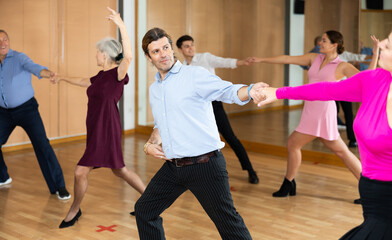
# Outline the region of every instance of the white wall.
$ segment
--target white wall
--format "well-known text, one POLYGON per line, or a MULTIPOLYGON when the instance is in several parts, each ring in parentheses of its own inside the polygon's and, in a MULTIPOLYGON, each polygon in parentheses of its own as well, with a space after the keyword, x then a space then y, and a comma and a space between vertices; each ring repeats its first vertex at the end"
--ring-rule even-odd
POLYGON ((124 127, 123 125, 124 130, 129 130, 135 128, 135 58, 137 46, 135 46, 135 38, 136 40, 135 31, 135 0, 124 0, 124 22, 126 26, 128 34, 130 38, 132 46, 133 57, 133 61, 132 61, 128 71, 129 79, 129 83, 125 86, 123 95, 124 101, 124 111, 123 115, 124 117, 124 127))
POLYGON ((384 10, 390 9, 388 10, 392 9, 392 0, 384 0, 383 5, 384 3, 384 10))
MULTIPOLYGON (((305 19, 304 14, 294 14, 294 0, 290 0, 290 4, 290 48, 289 55, 295 56, 296 55, 304 55, 304 21, 305 19)), ((296 65, 289 65, 289 86, 297 86, 303 84, 303 70, 300 66, 296 65)), ((289 105, 297 105, 303 102, 299 100, 289 100, 289 105)))
POLYGON ((138 119, 139 125, 147 125, 147 108, 142 106, 147 106, 148 101, 147 96, 147 90, 148 92, 147 85, 147 62, 145 59, 144 53, 141 47, 142 39, 147 30, 147 5, 146 1, 138 1, 138 35, 137 37, 140 44, 135 52, 138 54, 139 61, 138 62, 138 119))

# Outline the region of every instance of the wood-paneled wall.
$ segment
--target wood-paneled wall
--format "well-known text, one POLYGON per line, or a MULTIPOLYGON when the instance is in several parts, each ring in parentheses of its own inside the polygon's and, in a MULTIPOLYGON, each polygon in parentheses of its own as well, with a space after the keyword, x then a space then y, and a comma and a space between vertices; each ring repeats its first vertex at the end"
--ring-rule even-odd
MULTIPOLYGON (((155 0, 147 0, 147 28, 159 27, 166 30, 172 38, 175 54, 179 60, 183 62, 183 58, 178 52, 174 42, 183 34, 190 34, 195 40, 196 52, 209 52, 217 56, 241 59, 251 56, 269 56, 280 55, 284 53, 284 0, 269 1, 265 0, 249 0, 245 1, 239 0, 169 0, 165 1, 155 0)), ((216 73, 223 79, 231 82, 248 84, 253 82, 264 81, 274 86, 283 86, 283 65, 258 64, 250 67, 240 67, 234 70, 228 69, 217 69, 216 73)), ((224 104, 227 112, 236 112, 256 109, 256 105, 250 104, 242 107, 235 105, 224 104)), ((147 85, 150 86, 157 71, 152 65, 148 63, 147 85)), ((148 103, 147 122, 152 122, 151 110, 148 103)))
POLYGON ((361 40, 362 40, 365 47, 372 47, 373 43, 369 36, 373 34, 381 40, 387 38, 389 34, 392 30, 392 10, 362 10, 360 14, 360 27, 359 29, 360 33, 359 35, 361 40))
POLYGON ((346 50, 352 52, 357 52, 358 48, 358 32, 359 12, 360 0, 332 0, 328 1, 320 0, 314 0, 310 1, 305 1, 305 51, 310 51, 314 46, 314 38, 318 35, 320 35, 326 31, 331 30, 336 30, 341 32, 344 37, 344 45, 346 50))
MULTIPOLYGON (((109 14, 105 7, 109 6, 116 9, 117 0, 15 0, 11 1, 5 0, 0 0, 0 28, 8 32, 10 39, 10 47, 14 50, 26 53, 34 62, 46 66, 51 70, 63 75, 78 77, 89 77, 95 75, 99 69, 96 65, 95 54, 95 43, 100 39, 106 36, 116 36, 116 27, 104 18, 109 14)), ((38 80, 34 75, 32 80, 41 115, 49 138, 71 136, 85 133, 85 119, 87 108, 87 102, 86 89, 81 88, 62 83, 58 85, 51 85, 47 79, 38 80)), ((21 128, 17 128, 9 138, 7 145, 23 143, 30 140, 21 128)))

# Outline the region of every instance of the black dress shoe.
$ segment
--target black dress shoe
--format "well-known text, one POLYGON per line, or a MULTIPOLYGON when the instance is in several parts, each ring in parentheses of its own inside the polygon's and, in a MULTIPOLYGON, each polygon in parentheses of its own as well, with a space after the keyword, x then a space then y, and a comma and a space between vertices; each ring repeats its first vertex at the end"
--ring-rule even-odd
POLYGON ((354 204, 362 204, 362 202, 361 198, 357 198, 359 199, 355 199, 354 202, 353 200, 354 204))
POLYGON ((253 172, 249 172, 249 177, 248 179, 249 183, 256 184, 260 183, 259 182, 259 179, 255 171, 251 171, 253 172))
POLYGON ((131 211, 133 212, 130 212, 130 215, 135 216, 135 211, 131 211))
POLYGON ((78 220, 82 213, 80 208, 78 212, 73 219, 67 222, 66 222, 63 220, 59 226, 59 228, 65 228, 70 227, 74 225, 77 220, 78 222, 78 220))
POLYGON ((348 147, 352 148, 356 148, 358 146, 356 141, 352 141, 350 140, 348 144, 348 147))

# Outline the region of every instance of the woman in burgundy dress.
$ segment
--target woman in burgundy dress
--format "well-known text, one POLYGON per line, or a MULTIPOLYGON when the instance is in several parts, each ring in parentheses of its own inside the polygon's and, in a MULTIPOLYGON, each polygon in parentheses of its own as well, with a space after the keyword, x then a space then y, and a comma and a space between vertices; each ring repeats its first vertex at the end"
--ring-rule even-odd
POLYGON ((119 14, 109 8, 107 9, 112 13, 107 17, 109 21, 113 21, 119 28, 122 38, 123 45, 113 38, 107 38, 103 39, 96 44, 97 50, 96 58, 98 66, 102 67, 102 70, 95 76, 89 79, 62 77, 58 77, 53 81, 57 82, 61 80, 78 86, 87 87, 88 103, 88 109, 86 122, 87 130, 87 142, 85 152, 75 169, 74 200, 72 205, 66 217, 62 222, 58 228, 70 227, 77 221, 81 214, 80 205, 83 198, 86 192, 88 183, 88 175, 92 169, 102 167, 110 168, 116 176, 120 177, 140 193, 144 192, 145 186, 138 175, 127 168, 124 163, 121 144, 121 126, 119 113, 117 104, 123 93, 124 86, 129 80, 127 71, 132 59, 132 53, 130 40, 127 34, 126 28, 119 14))

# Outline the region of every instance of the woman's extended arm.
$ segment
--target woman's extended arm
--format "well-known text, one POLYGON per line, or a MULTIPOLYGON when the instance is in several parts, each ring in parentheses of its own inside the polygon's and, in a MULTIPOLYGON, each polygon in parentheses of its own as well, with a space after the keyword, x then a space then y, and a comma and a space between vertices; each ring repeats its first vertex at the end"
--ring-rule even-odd
POLYGON ((79 86, 82 87, 88 87, 92 84, 91 83, 89 78, 71 77, 56 76, 50 81, 54 84, 58 83, 60 81, 64 81, 73 85, 79 86))
POLYGON ((257 97, 254 97, 254 101, 258 106, 262 106, 273 102, 279 99, 308 100, 306 101, 327 101, 332 100, 354 102, 362 102, 362 79, 366 79, 368 75, 364 71, 350 78, 342 81, 336 82, 321 82, 309 84, 304 85, 296 87, 270 88, 265 88, 260 90, 256 92, 257 97))
POLYGON ((119 28, 122 40, 123 54, 123 58, 118 68, 118 79, 119 81, 123 80, 127 72, 129 67, 132 60, 132 50, 129 36, 128 35, 125 24, 121 18, 119 13, 108 7, 108 10, 112 13, 108 17, 107 16, 108 20, 113 21, 118 27, 119 28))
POLYGON ((263 58, 253 57, 249 58, 249 61, 253 63, 263 63, 284 64, 293 64, 305 66, 311 65, 314 59, 318 54, 316 53, 309 53, 304 55, 298 56, 294 56, 284 55, 273 57, 267 58, 263 58))

